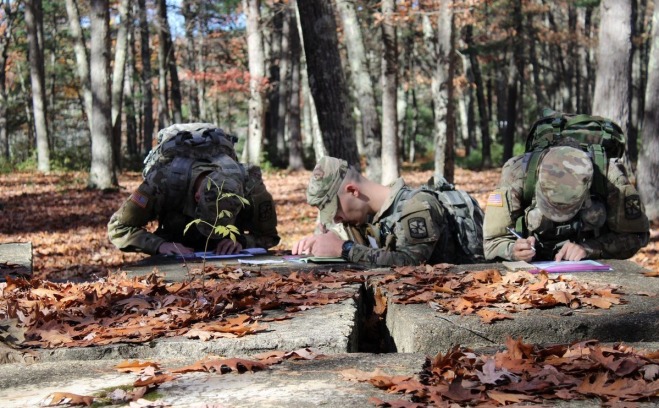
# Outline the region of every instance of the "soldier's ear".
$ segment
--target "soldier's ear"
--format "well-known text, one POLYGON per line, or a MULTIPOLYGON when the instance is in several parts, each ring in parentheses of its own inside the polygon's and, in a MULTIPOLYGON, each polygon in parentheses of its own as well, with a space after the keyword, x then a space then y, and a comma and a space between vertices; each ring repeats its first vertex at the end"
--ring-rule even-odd
POLYGON ((359 186, 355 183, 347 183, 344 188, 344 189, 347 193, 356 197, 360 196, 359 195, 359 186))

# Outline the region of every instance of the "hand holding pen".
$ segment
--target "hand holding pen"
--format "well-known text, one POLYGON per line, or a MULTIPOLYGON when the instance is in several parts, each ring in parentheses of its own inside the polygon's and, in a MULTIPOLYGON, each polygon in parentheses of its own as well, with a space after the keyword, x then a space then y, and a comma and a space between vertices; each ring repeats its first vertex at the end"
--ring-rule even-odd
POLYGON ((512 256, 514 260, 529 261, 534 257, 536 253, 535 246, 536 239, 532 236, 527 238, 524 238, 512 228, 509 227, 506 229, 518 239, 514 243, 512 256))

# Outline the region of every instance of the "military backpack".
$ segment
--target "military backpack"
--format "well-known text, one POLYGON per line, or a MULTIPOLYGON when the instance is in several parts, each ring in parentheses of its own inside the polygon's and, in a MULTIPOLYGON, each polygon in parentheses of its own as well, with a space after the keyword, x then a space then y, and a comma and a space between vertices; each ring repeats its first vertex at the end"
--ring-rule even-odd
POLYGON ((169 163, 176 157, 186 158, 194 160, 203 160, 212 161, 215 157, 226 155, 238 162, 234 146, 237 140, 235 136, 226 133, 215 125, 208 123, 188 123, 184 124, 175 124, 160 130, 157 137, 157 143, 144 160, 143 176, 146 177, 155 164, 169 163))
POLYGON ((213 124, 207 123, 186 123, 172 125, 159 131, 156 145, 149 153, 144 161, 143 177, 145 178, 153 169, 167 166, 168 196, 170 200, 177 200, 185 194, 193 164, 199 161, 218 164, 228 176, 240 180, 246 180, 245 168, 238 163, 234 145, 237 140, 235 136, 228 134, 213 124))
POLYGON ((576 147, 576 144, 589 155, 594 164, 593 191, 603 197, 606 192, 606 177, 609 158, 621 158, 625 151, 625 137, 619 125, 611 120, 602 117, 583 114, 568 114, 545 109, 542 118, 535 122, 528 135, 525 146, 526 155, 525 160, 527 172, 524 188, 524 201, 529 203, 535 191, 535 185, 537 181, 537 168, 545 151, 551 147, 564 144, 576 147))
MULTIPOLYGON (((408 198, 413 194, 422 191, 433 193, 447 213, 450 231, 457 246, 462 253, 458 256, 460 263, 484 263, 483 236, 483 227, 484 213, 476 200, 464 191, 455 189, 454 185, 442 177, 437 180, 431 179, 421 188, 412 191, 408 198)), ((395 208, 398 203, 394 203, 395 208)))
MULTIPOLYGON (((534 123, 526 139, 524 163, 525 171, 525 178, 523 187, 522 204, 526 207, 531 203, 535 193, 538 166, 547 150, 552 147, 562 145, 580 148, 588 154, 592 161, 594 171, 591 192, 599 197, 605 197, 607 190, 607 179, 608 159, 623 157, 625 150, 625 136, 620 126, 611 120, 603 117, 584 114, 569 114, 555 111, 547 108, 543 110, 542 117, 534 123)), ((524 231, 523 217, 519 217, 516 223, 516 231, 524 231)))

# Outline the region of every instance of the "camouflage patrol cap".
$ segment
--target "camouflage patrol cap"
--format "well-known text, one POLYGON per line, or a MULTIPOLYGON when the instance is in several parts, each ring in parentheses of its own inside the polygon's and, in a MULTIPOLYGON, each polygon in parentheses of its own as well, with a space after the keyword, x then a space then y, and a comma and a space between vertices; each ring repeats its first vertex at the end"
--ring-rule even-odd
POLYGON ((585 151, 565 146, 550 148, 543 158, 538 170, 538 179, 535 192, 536 204, 544 216, 555 222, 564 222, 574 217, 580 209, 586 198, 588 198, 593 174, 593 166, 591 160, 585 151))
POLYGON ((348 169, 348 163, 344 160, 326 156, 320 159, 314 169, 307 190, 307 200, 308 204, 319 208, 320 212, 320 221, 323 223, 332 223, 338 208, 338 191, 348 169))
POLYGON ((201 195, 197 204, 196 214, 197 218, 203 221, 197 224, 197 229, 205 236, 209 236, 213 239, 219 239, 224 237, 213 234, 212 225, 225 225, 234 224, 236 217, 242 208, 242 202, 236 197, 223 197, 222 194, 231 193, 241 196, 243 195, 243 185, 236 179, 228 176, 221 171, 214 171, 209 174, 202 180, 201 195), (230 216, 220 216, 223 210, 230 212, 230 216))

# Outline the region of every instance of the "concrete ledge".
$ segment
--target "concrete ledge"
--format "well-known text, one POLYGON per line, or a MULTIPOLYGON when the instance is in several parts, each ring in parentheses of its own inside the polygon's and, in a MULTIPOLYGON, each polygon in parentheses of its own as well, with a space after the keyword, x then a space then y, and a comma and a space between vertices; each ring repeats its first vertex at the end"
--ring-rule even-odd
MULTIPOLYGON (((319 406, 341 408, 374 406, 367 401, 371 396, 386 400, 401 399, 402 395, 389 394, 369 384, 349 382, 340 375, 341 370, 357 368, 366 372, 379 368, 391 375, 412 375, 420 369, 424 360, 423 355, 401 355, 339 354, 316 360, 287 362, 273 366, 269 370, 255 373, 233 374, 192 373, 181 375, 178 379, 159 387, 158 392, 162 401, 174 407, 203 407, 207 406, 238 407, 278 407, 315 408, 319 406)), ((18 408, 39 406, 39 402, 53 392, 69 392, 85 395, 92 395, 99 391, 134 383, 136 375, 119 373, 112 369, 120 360, 96 361, 66 361, 58 363, 41 363, 28 366, 14 364, 4 365, 0 373, 0 400, 3 408, 18 408)), ((159 360, 167 368, 176 368, 192 362, 194 360, 159 360)))
POLYGON ((266 323, 269 327, 266 331, 238 338, 229 338, 204 341, 181 337, 156 339, 148 343, 123 343, 105 346, 78 348, 37 349, 42 361, 126 359, 144 358, 153 359, 165 359, 181 356, 188 358, 199 359, 209 355, 243 356, 271 350, 279 350, 290 351, 306 347, 311 347, 327 354, 355 352, 358 347, 358 338, 355 326, 359 293, 358 286, 353 286, 354 296, 340 303, 327 305, 299 312, 291 319, 266 323))
POLYGON ((5 281, 7 275, 14 276, 28 276, 32 274, 33 268, 33 261, 32 246, 31 242, 17 242, 15 243, 8 243, 0 244, 0 281, 5 281))
POLYGON ((623 342, 659 341, 659 279, 642 276, 643 269, 628 261, 604 261, 614 266, 614 271, 601 273, 575 273, 570 277, 581 282, 618 284, 628 304, 614 306, 609 309, 584 308, 572 310, 566 307, 557 307, 545 310, 531 309, 513 315, 513 320, 498 321, 491 324, 482 324, 478 316, 464 316, 434 311, 426 304, 404 305, 388 301, 386 324, 398 352, 413 352, 431 354, 442 352, 457 344, 472 348, 493 346, 504 343, 506 337, 520 337, 526 342, 541 343, 564 343, 591 338, 604 342, 623 342))

